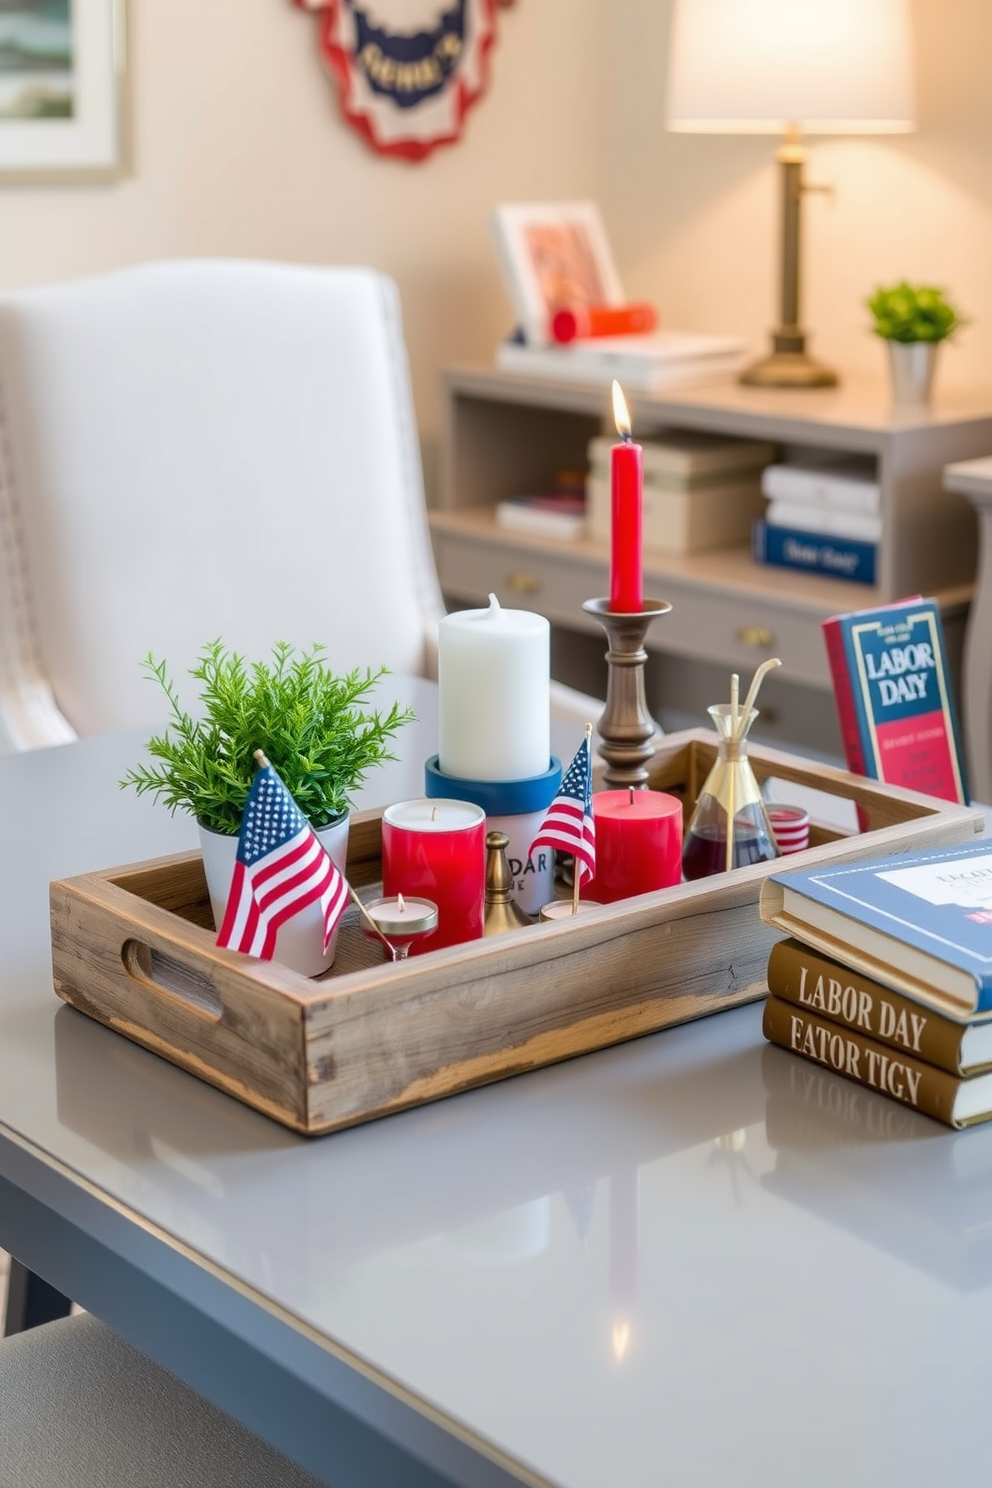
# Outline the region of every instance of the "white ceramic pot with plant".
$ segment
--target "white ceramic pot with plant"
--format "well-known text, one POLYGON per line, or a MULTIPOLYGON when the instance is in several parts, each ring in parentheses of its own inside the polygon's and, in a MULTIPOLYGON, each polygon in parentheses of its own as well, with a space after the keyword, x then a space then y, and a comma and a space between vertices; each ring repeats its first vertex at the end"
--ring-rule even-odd
MULTIPOLYGON (((370 768, 395 757, 387 744, 413 713, 394 703, 385 713, 365 708, 368 696, 387 671, 358 670, 338 677, 326 667, 322 646, 300 653, 282 641, 273 647, 271 660, 250 663, 217 640, 205 646, 189 675, 199 683, 199 707, 195 717, 184 709, 166 666, 149 655, 143 665, 148 676, 159 685, 169 704, 170 722, 146 747, 154 763, 131 768, 120 784, 141 794, 149 792, 172 811, 185 810, 197 820, 215 926, 222 923, 235 862, 242 817, 256 768, 255 751, 261 748, 338 867, 345 871, 351 798, 370 768)), ((273 958, 307 976, 317 975, 333 963, 335 941, 323 952, 323 913, 315 904, 279 928, 273 958)))
POLYGON ((893 399, 896 404, 926 406, 931 402, 939 344, 950 337, 964 322, 940 288, 902 281, 888 288, 881 287, 865 302, 872 314, 874 332, 887 343, 893 399))

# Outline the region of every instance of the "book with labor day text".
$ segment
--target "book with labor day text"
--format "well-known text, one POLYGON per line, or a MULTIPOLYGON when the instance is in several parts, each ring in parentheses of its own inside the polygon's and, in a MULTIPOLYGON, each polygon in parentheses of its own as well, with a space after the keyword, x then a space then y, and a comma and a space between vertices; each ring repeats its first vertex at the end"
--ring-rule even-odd
POLYGON ((889 605, 834 616, 822 623, 848 767, 856 773, 967 805, 968 793, 959 723, 949 675, 940 612, 934 600, 915 597, 889 605))
POLYGON ((992 1018, 992 838, 979 838, 972 842, 811 869, 796 869, 771 875, 761 884, 758 911, 762 921, 920 1003, 961 1022, 992 1018))
POLYGON ((790 937, 775 944, 770 954, 767 975, 769 993, 804 1010, 865 1035, 895 1050, 902 1050, 953 1075, 967 1076, 992 1067, 992 1021, 962 1023, 932 1010, 837 960, 826 956, 790 937))
POLYGON ((955 1076, 906 1053, 776 997, 769 997, 765 1005, 762 1028, 767 1040, 866 1087, 956 1128, 978 1123, 992 1117, 992 1071, 965 1078, 955 1076))

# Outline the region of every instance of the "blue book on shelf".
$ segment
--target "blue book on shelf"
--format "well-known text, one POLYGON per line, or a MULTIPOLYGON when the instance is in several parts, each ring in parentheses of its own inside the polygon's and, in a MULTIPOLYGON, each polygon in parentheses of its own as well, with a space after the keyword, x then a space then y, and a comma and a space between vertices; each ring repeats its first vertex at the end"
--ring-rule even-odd
POLYGON ((772 525, 760 518, 752 525, 752 555, 756 562, 821 573, 856 582, 871 584, 875 583, 877 544, 772 525))
POLYGON ((992 839, 982 838, 949 847, 930 848, 826 868, 785 871, 767 878, 760 891, 759 912, 763 921, 924 1004, 964 1022, 992 1017, 992 839))

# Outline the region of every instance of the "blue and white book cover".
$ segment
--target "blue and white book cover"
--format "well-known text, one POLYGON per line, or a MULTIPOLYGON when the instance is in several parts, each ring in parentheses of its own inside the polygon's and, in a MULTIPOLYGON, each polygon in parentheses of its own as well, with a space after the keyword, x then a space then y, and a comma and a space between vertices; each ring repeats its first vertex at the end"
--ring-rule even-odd
POLYGON ((752 555, 756 562, 825 573, 854 582, 875 583, 877 544, 873 543, 774 526, 760 517, 752 524, 752 555))
POLYGON ((771 880, 812 901, 823 904, 855 922, 869 926, 973 977, 979 994, 976 1008, 982 1011, 992 1006, 992 839, 980 839, 972 843, 903 854, 825 869, 799 870, 773 875, 771 880))

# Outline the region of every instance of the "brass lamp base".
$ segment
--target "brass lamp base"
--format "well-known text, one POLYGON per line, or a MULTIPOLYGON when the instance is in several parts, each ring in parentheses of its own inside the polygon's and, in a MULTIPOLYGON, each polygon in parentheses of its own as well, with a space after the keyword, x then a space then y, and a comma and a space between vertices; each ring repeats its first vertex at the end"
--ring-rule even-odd
POLYGON ((773 351, 748 367, 739 375, 740 384, 754 387, 799 388, 832 387, 838 384, 837 375, 830 369, 810 356, 805 349, 805 338, 800 331, 773 334, 773 351))

